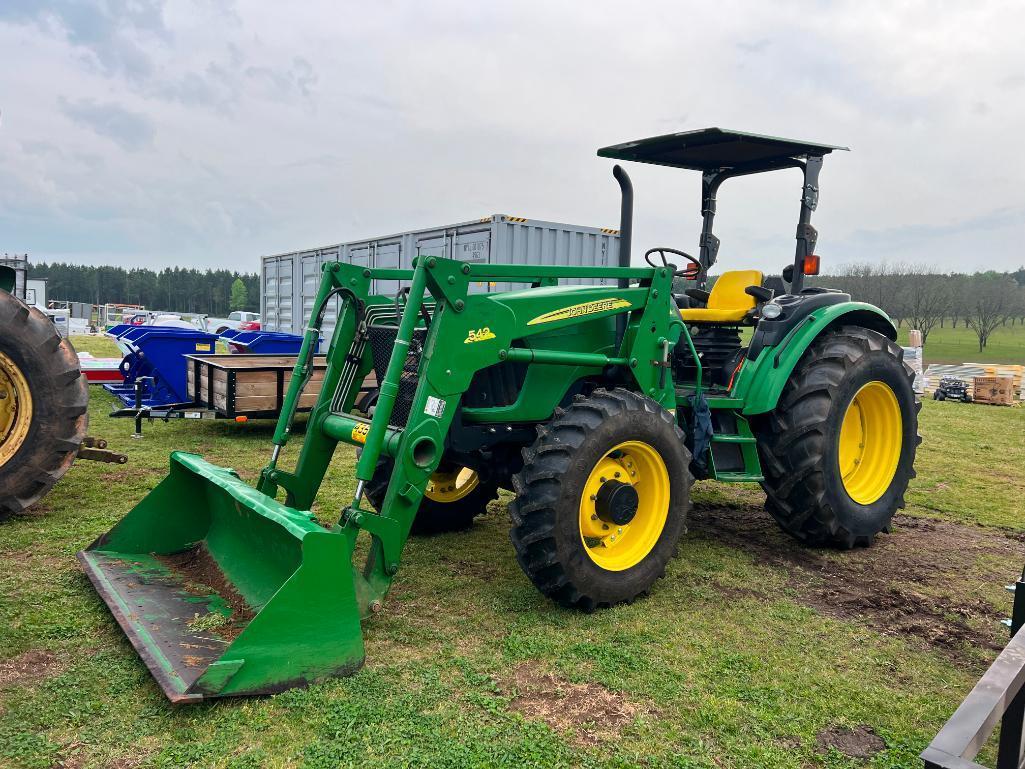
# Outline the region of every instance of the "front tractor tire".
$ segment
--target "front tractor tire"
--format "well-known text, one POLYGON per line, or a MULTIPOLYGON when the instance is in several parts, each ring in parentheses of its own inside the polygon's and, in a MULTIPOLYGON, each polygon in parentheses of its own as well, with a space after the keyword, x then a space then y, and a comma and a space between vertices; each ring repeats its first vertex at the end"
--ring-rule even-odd
POLYGON ((589 398, 581 396, 540 430, 535 443, 523 451, 524 467, 512 479, 517 498, 508 507, 512 522, 511 538, 520 566, 541 593, 564 606, 588 611, 630 601, 646 593, 665 571, 685 527, 691 481, 690 456, 674 416, 652 400, 625 389, 597 390, 589 398))
POLYGON ((81 374, 76 354, 69 341, 60 338, 54 325, 42 312, 26 305, 9 293, 0 290, 0 520, 26 509, 48 492, 72 465, 86 433, 88 397, 87 383, 81 374))
POLYGON ((775 410, 762 421, 758 445, 763 467, 766 509, 784 530, 807 545, 847 548, 870 545, 878 532, 888 531, 895 512, 905 506, 904 494, 915 472, 913 467, 918 444, 917 415, 921 407, 913 390, 914 373, 903 361, 903 350, 884 335, 865 328, 847 326, 823 335, 810 346, 786 385, 775 410))

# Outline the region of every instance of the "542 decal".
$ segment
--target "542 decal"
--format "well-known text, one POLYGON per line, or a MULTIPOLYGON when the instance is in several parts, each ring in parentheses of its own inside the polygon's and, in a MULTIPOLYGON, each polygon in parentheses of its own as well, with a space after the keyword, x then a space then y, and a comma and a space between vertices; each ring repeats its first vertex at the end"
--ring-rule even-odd
POLYGON ((489 327, 484 327, 476 329, 471 329, 468 333, 468 335, 463 344, 467 344, 484 341, 496 338, 496 335, 491 331, 489 327))

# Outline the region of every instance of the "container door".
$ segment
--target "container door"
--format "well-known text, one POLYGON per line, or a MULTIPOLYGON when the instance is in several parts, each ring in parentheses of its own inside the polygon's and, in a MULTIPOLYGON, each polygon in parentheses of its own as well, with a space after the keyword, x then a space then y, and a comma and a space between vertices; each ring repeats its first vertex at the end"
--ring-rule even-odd
MULTIPOLYGON (((452 258, 462 261, 473 263, 488 264, 490 260, 491 246, 491 233, 490 228, 483 231, 460 233, 454 236, 452 244, 452 258)), ((470 283, 469 293, 486 293, 495 289, 496 284, 492 282, 478 282, 470 283)))
POLYGON ((263 296, 264 310, 262 323, 265 330, 293 333, 293 275, 294 255, 267 258, 264 262, 264 277, 263 296))
MULTIPOLYGON (((403 266, 401 262, 402 256, 401 242, 390 242, 388 243, 376 243, 372 253, 374 269, 399 269, 403 266)), ((390 296, 394 296, 400 287, 406 281, 388 280, 375 280, 374 293, 390 296)))

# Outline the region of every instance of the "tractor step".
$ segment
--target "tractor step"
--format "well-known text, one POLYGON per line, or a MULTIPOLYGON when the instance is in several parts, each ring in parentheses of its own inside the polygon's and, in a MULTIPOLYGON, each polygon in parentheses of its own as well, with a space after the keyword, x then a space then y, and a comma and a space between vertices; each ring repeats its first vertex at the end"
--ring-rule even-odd
POLYGON ((727 483, 745 483, 760 482, 764 480, 764 476, 757 474, 750 474, 743 472, 720 472, 715 475, 715 480, 727 483))
POLYGON ((755 444, 758 440, 752 436, 736 435, 713 435, 711 439, 713 442, 720 443, 743 444, 755 444))

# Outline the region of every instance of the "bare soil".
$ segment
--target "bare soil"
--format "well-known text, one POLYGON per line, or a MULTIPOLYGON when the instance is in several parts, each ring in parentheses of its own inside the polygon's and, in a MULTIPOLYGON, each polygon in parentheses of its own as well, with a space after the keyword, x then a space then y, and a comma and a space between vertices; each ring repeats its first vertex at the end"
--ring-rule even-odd
POLYGON ((176 554, 158 556, 159 560, 172 571, 183 577, 185 590, 197 595, 208 595, 213 592, 221 597, 232 611, 228 622, 212 631, 230 642, 239 635, 255 614, 224 574, 203 544, 190 549, 176 554))
POLYGON ((575 741, 581 745, 590 745, 602 739, 614 738, 640 713, 649 709, 629 701, 622 695, 595 683, 575 684, 545 670, 537 662, 524 662, 516 667, 511 678, 500 683, 499 687, 503 694, 512 696, 510 708, 530 719, 541 720, 557 731, 575 733, 575 741))
POLYGON ((781 531, 764 509, 750 505, 727 507, 697 505, 690 515, 691 531, 700 537, 724 543, 749 553, 756 562, 786 569, 789 583, 799 600, 826 615, 856 620, 884 634, 917 637, 933 648, 960 657, 968 645, 997 652, 1004 642, 999 621, 1008 615, 1010 604, 997 608, 972 590, 972 585, 991 586, 1014 582, 1025 556, 1025 548, 1019 536, 994 530, 902 515, 895 516, 893 533, 879 535, 871 547, 847 551, 807 548, 781 531))
POLYGON ((32 649, 14 657, 0 662, 0 688, 16 685, 27 685, 44 679, 63 671, 67 665, 58 655, 48 650, 32 649))
POLYGON ((852 729, 836 727, 831 727, 819 733, 816 738, 817 748, 821 754, 828 754, 831 750, 835 750, 850 758, 859 759, 869 759, 886 748, 885 742, 868 726, 862 725, 852 729))

